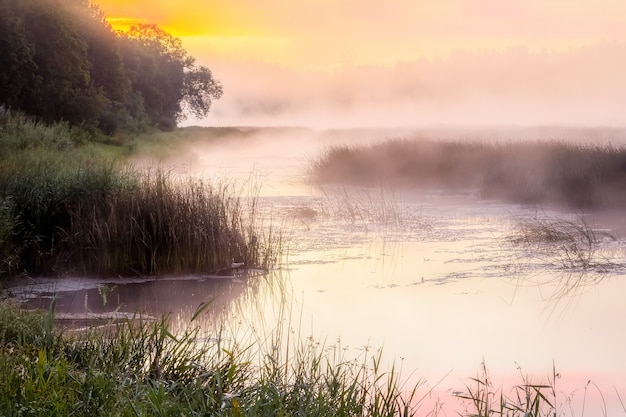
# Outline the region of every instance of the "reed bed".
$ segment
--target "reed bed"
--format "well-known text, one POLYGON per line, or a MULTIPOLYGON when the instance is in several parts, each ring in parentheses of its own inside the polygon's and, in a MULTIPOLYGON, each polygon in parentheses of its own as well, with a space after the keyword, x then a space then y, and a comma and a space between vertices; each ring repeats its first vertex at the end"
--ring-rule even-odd
POLYGON ((190 178, 182 179, 162 169, 141 171, 117 160, 103 156, 91 146, 77 146, 82 132, 64 125, 43 126, 26 118, 1 114, 6 120, 0 124, 0 219, 0 278, 24 272, 30 275, 80 274, 90 276, 186 274, 206 274, 230 267, 233 262, 244 262, 247 267, 268 268, 279 256, 280 234, 259 224, 248 208, 254 205, 255 196, 238 196, 233 186, 226 184, 211 184, 190 178), (242 198, 252 203, 242 204, 242 198))
POLYGON ((399 187, 432 188, 476 193, 484 199, 499 199, 516 202, 534 204, 541 203, 562 204, 574 207, 626 206, 626 197, 623 191, 626 187, 626 150, 622 147, 592 145, 593 141, 586 145, 561 141, 492 143, 472 141, 437 141, 424 138, 411 139, 393 139, 371 145, 330 147, 311 163, 309 175, 312 182, 323 184, 341 184, 379 187, 380 183, 399 187))

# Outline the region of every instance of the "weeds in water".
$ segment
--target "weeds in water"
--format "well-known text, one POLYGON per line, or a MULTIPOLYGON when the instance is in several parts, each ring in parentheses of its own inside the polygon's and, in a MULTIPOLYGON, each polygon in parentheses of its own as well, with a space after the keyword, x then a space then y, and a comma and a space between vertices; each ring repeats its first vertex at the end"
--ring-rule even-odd
POLYGON ((601 258, 601 251, 605 242, 615 242, 616 238, 609 233, 596 230, 585 220, 584 216, 579 215, 575 220, 566 220, 558 218, 542 217, 525 218, 518 221, 517 226, 509 240, 515 245, 525 247, 532 255, 566 270, 588 270, 593 269, 599 271, 606 272, 618 266, 609 260, 601 258))
POLYGON ((555 269, 555 273, 539 277, 540 282, 534 283, 519 282, 518 285, 540 285, 543 293, 553 292, 547 295, 547 299, 556 305, 571 301, 585 289, 592 287, 614 272, 624 268, 623 255, 623 248, 616 238, 606 231, 594 229, 586 220, 584 216, 578 215, 574 221, 556 217, 542 216, 528 217, 518 220, 515 229, 508 238, 509 242, 521 250, 520 258, 527 262, 538 261, 544 265, 555 269))
POLYGON ((398 198, 393 192, 382 187, 376 189, 358 188, 344 187, 320 187, 323 194, 323 199, 316 211, 326 216, 337 217, 350 223, 355 224, 371 223, 391 227, 399 227, 402 225, 404 218, 398 198))
POLYGON ((514 386, 510 395, 505 395, 502 389, 494 387, 484 362, 482 362, 478 376, 470 379, 471 383, 466 386, 466 392, 457 394, 458 398, 469 404, 463 415, 469 417, 490 417, 495 416, 518 417, 553 417, 561 415, 557 404, 556 381, 560 376, 554 367, 551 380, 546 383, 535 384, 530 381, 528 377, 522 376, 522 384, 514 386))
POLYGON ((566 220, 535 217, 531 219, 523 219, 518 222, 517 229, 511 239, 514 244, 525 246, 544 259, 551 259, 565 269, 587 269, 592 265, 597 249, 597 239, 592 228, 581 217, 579 222, 575 222, 566 220))
POLYGON ((62 261, 86 274, 108 275, 115 274, 159 274, 211 272, 230 267, 233 260, 240 260, 250 267, 270 267, 274 253, 270 242, 266 242, 270 248, 262 247, 261 235, 254 228, 243 223, 239 198, 231 194, 227 186, 212 186, 199 181, 188 180, 184 183, 177 183, 164 172, 157 171, 141 177, 133 189, 112 193, 100 201, 92 201, 77 205, 69 213, 72 220, 71 227, 62 235, 62 241, 73 250, 62 261))

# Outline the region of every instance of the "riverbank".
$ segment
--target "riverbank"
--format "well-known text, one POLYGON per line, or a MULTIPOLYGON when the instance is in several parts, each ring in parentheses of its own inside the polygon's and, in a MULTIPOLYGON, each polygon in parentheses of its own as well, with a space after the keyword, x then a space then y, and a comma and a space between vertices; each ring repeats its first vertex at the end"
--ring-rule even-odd
MULTIPOLYGON (((330 353, 316 341, 296 341, 293 346, 283 347, 289 340, 286 332, 272 335, 268 340, 251 340, 249 345, 231 341, 226 334, 217 333, 209 337, 193 327, 175 336, 169 332, 167 317, 151 321, 126 320, 123 324, 74 333, 63 332, 55 326, 53 313, 25 311, 7 302, 0 302, 0 398, 0 413, 4 415, 24 414, 33 416, 72 415, 80 416, 195 415, 235 416, 254 415, 352 416, 356 415, 401 416, 414 415, 414 389, 402 386, 397 371, 383 372, 380 362, 380 352, 369 352, 358 358, 345 358, 341 352, 330 353)), ((203 314, 201 307, 195 315, 203 314)))
POLYGON ((161 167, 136 167, 129 160, 137 146, 137 141, 120 138, 108 140, 115 145, 102 143, 102 137, 65 124, 43 125, 26 117, 7 113, 3 115, 0 145, 0 278, 18 274, 51 276, 68 274, 103 277, 177 274, 213 273, 231 266, 234 261, 251 267, 268 268, 278 255, 279 237, 260 230, 249 207, 254 205, 254 195, 246 196, 246 204, 231 184, 180 177, 161 167))

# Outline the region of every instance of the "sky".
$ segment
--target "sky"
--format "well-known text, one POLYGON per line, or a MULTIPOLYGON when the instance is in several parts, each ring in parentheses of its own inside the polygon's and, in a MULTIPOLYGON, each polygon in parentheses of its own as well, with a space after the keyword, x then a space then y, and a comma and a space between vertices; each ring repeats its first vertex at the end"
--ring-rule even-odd
POLYGON ((626 40, 626 3, 622 0, 453 0, 393 0, 385 2, 370 0, 176 0, 98 0, 99 4, 117 26, 136 21, 158 24, 171 33, 182 38, 193 54, 205 57, 213 56, 218 60, 261 61, 302 69, 331 69, 347 65, 393 65, 399 61, 413 60, 422 56, 445 56, 457 48, 471 50, 524 45, 534 49, 552 48, 561 49, 599 41, 626 40))
MULTIPOLYGON (((480 54, 498 52, 518 61, 521 56, 509 53, 514 50, 567 58, 571 53, 596 45, 620 46, 626 39, 626 1, 622 0, 419 0, 390 0, 386 2, 365 0, 96 0, 115 27, 123 28, 136 22, 154 23, 183 40, 183 45, 200 63, 209 67, 224 86, 225 96, 215 107, 221 115, 231 114, 220 123, 246 123, 241 117, 275 112, 293 105, 301 108, 314 102, 317 113, 325 107, 319 105, 328 97, 321 97, 319 91, 337 90, 339 78, 344 77, 339 90, 346 91, 355 79, 361 91, 346 93, 351 104, 358 100, 365 85, 379 99, 370 83, 377 84, 375 79, 364 80, 364 73, 376 68, 388 69, 379 77, 379 88, 407 90, 398 84, 399 68, 426 60, 432 73, 422 72, 408 84, 424 83, 432 76, 436 85, 449 85, 452 79, 463 77, 458 66, 472 62, 471 57, 458 58, 465 53, 480 54), (448 65, 431 65, 444 60, 448 65), (351 73, 352 80, 345 80, 347 72, 351 73), (455 67, 459 75, 449 75, 455 67), (331 78, 322 73, 340 75, 331 78), (364 70, 355 74, 355 67, 364 70), (440 77, 442 71, 450 77, 440 77)), ((484 97, 485 85, 475 86, 471 78, 469 89, 481 89, 479 107, 502 109, 501 103, 484 97)), ((431 109, 430 114, 440 113, 450 93, 446 86, 441 92, 431 91, 429 100, 436 99, 436 112, 431 109)), ((300 116, 289 115, 297 123, 306 123, 301 117, 318 118, 308 108, 299 112, 300 116)), ((414 110, 404 96, 398 112, 412 114, 414 110)), ((613 111, 606 121, 591 117, 589 123, 614 123, 618 117, 613 111)), ((565 111, 555 118, 555 124, 569 118, 578 119, 575 113, 565 111)), ((462 113, 467 104, 466 95, 455 106, 450 113, 462 113)), ((534 71, 539 72, 568 71, 564 65, 534 71)), ((498 74, 494 90, 507 81, 498 74)), ((537 80, 538 84, 554 83, 542 75, 537 80)), ((584 91, 596 88, 584 79, 584 91)), ((259 117, 246 119, 251 123, 262 123, 259 117)), ((353 117, 360 119, 369 117, 367 112, 353 117)), ((475 69, 482 73, 491 71, 487 67, 475 69)), ((595 105, 605 109, 608 105, 605 101, 595 105)), ((543 122, 536 117, 530 117, 529 122, 543 122)), ((615 66, 615 62, 607 61, 601 65, 615 66)), ((617 98, 607 100, 611 106, 617 98)), ((421 108, 426 107, 420 95, 421 108)), ((333 108, 326 113, 337 114, 333 108)))

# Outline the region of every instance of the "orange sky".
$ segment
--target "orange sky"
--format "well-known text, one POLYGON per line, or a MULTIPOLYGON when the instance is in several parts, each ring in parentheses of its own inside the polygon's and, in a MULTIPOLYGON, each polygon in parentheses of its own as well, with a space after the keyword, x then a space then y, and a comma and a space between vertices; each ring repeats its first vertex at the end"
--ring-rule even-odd
POLYGON ((400 61, 409 61, 424 56, 445 56, 455 48, 470 49, 502 48, 513 45, 525 45, 535 50, 560 49, 607 40, 626 40, 626 0, 518 0, 514 1, 492 0, 393 0, 385 2, 370 0, 176 0, 96 0, 115 25, 136 21, 155 23, 182 39, 189 52, 203 61, 262 61, 300 69, 332 69, 343 66, 367 64, 388 66, 400 61))

